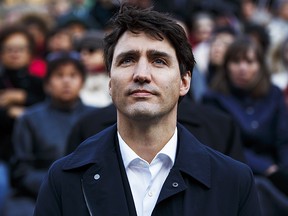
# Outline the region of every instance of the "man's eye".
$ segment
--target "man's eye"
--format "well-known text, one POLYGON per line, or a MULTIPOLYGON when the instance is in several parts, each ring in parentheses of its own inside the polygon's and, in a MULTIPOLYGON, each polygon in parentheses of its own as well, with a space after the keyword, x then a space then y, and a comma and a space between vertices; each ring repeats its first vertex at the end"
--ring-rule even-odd
POLYGON ((120 62, 121 65, 124 65, 129 64, 133 62, 133 59, 131 58, 124 58, 126 59, 122 59, 120 62))
POLYGON ((162 59, 155 59, 154 62, 155 64, 168 65, 165 63, 167 62, 162 59))

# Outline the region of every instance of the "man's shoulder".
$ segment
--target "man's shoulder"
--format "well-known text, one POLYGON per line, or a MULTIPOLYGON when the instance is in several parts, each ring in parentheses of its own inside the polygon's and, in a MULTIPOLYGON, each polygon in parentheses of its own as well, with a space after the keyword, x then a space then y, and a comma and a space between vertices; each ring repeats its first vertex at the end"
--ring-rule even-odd
POLYGON ((112 125, 104 130, 90 137, 81 143, 73 152, 66 156, 56 161, 54 166, 51 167, 51 169, 57 169, 61 170, 66 171, 77 169, 86 166, 90 164, 94 164, 100 161, 104 158, 106 154, 108 154, 114 150, 115 146, 115 137, 117 129, 116 125, 112 125))
POLYGON ((248 172, 247 174, 251 173, 249 166, 222 153, 202 143, 191 133, 185 128, 181 125, 178 125, 178 128, 181 127, 180 131, 182 131, 180 135, 180 140, 183 140, 185 143, 182 142, 182 147, 184 144, 185 151, 184 155, 188 158, 194 163, 199 162, 200 158, 203 166, 206 164, 213 175, 213 171, 218 174, 228 175, 241 172, 248 172))

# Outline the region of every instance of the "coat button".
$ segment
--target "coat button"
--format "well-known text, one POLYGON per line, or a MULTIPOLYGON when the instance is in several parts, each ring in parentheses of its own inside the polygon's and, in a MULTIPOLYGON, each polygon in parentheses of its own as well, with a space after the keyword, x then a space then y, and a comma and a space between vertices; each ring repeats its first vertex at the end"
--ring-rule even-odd
POLYGON ((176 188, 180 185, 176 182, 173 182, 172 185, 175 189, 176 188))
POLYGON ((258 121, 255 120, 251 122, 251 125, 252 129, 256 129, 260 126, 259 125, 258 121))
POLYGON ((95 181, 96 180, 100 179, 100 175, 99 174, 95 174, 94 177, 95 181))

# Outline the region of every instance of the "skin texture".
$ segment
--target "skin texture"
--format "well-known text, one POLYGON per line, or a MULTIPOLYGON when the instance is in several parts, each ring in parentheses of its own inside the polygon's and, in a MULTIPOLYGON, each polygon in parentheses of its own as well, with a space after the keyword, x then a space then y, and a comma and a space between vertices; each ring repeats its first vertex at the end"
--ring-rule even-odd
POLYGON ((180 73, 179 66, 174 47, 165 39, 160 41, 153 38, 142 32, 136 34, 129 32, 125 32, 120 38, 115 48, 112 63, 110 74, 111 79, 109 84, 111 97, 117 108, 118 122, 118 130, 121 136, 128 145, 141 157, 150 163, 155 155, 159 152, 172 136, 175 133, 177 108, 179 96, 183 96, 188 92, 190 85, 191 73, 189 72, 181 78, 180 73))

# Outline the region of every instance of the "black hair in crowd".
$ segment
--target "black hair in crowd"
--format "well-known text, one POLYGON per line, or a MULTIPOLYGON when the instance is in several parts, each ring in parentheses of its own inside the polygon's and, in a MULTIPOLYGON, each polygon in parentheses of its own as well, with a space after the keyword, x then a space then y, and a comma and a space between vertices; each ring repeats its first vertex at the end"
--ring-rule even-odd
POLYGON ((86 72, 85 68, 80 59, 80 57, 78 53, 76 52, 54 52, 56 53, 52 53, 47 56, 47 71, 45 76, 44 79, 45 82, 49 81, 49 80, 55 71, 60 66, 68 63, 72 63, 77 69, 81 75, 83 79, 84 80, 86 76, 86 72))
POLYGON ((195 62, 191 47, 187 39, 185 32, 181 26, 171 17, 170 17, 165 14, 152 10, 152 8, 141 9, 124 3, 122 4, 118 13, 111 20, 111 26, 112 32, 105 37, 104 44, 104 56, 106 67, 108 72, 110 72, 114 51, 116 45, 119 39, 123 34, 124 32, 129 31, 136 34, 142 32, 147 34, 158 40, 162 40, 165 38, 167 38, 175 49, 177 58, 179 63, 180 71, 181 75, 183 75, 188 71, 192 72, 195 62))

